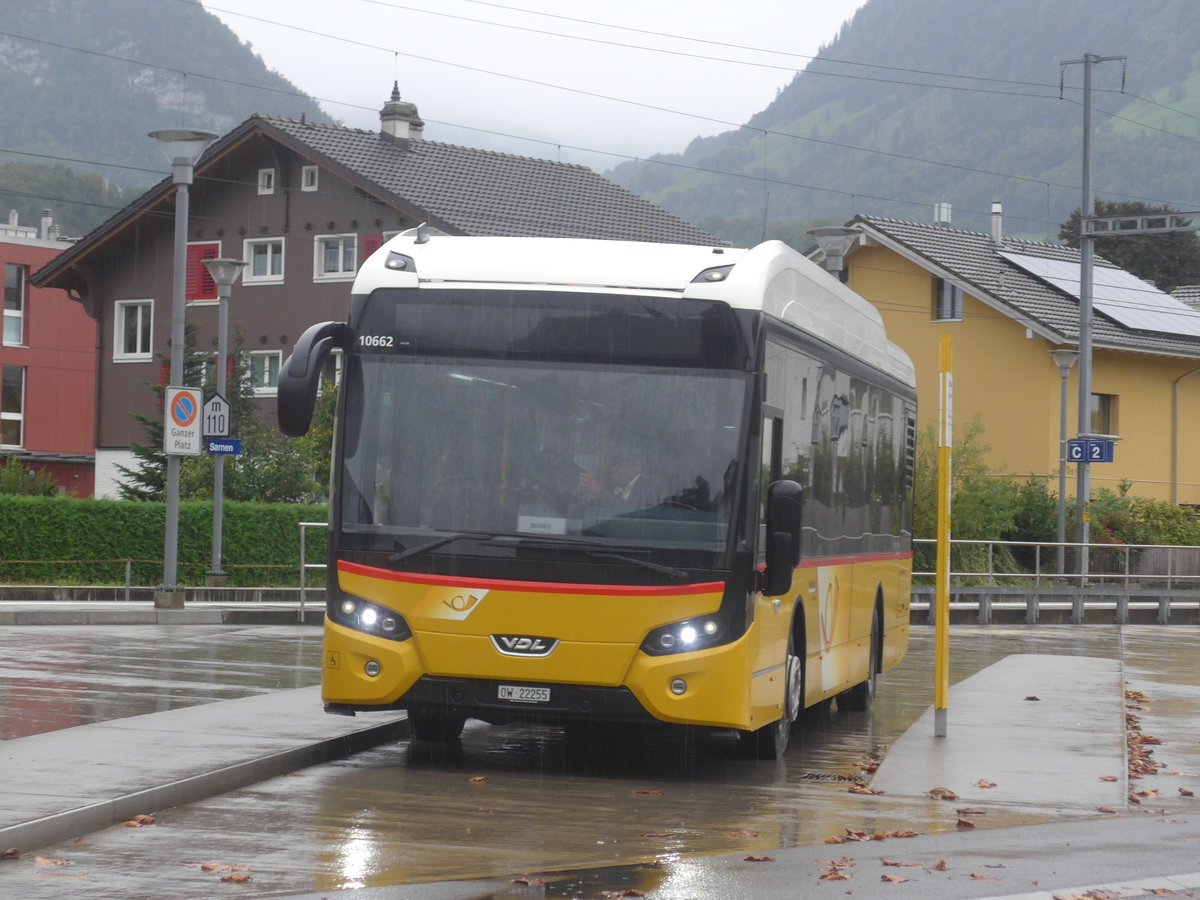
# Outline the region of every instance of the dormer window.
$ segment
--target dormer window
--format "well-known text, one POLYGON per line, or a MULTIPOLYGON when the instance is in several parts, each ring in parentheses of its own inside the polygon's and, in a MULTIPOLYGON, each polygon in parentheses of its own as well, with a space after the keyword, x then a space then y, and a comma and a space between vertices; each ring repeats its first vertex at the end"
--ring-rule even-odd
POLYGON ((963 316, 963 293, 961 288, 945 279, 935 278, 933 284, 933 320, 938 321, 960 321, 963 316))
POLYGON ((315 165, 307 165, 302 167, 301 172, 301 190, 305 192, 314 192, 318 190, 318 178, 319 168, 315 165))
POLYGON ((257 191, 259 195, 266 195, 273 194, 275 190, 276 173, 274 168, 263 168, 258 170, 257 191))

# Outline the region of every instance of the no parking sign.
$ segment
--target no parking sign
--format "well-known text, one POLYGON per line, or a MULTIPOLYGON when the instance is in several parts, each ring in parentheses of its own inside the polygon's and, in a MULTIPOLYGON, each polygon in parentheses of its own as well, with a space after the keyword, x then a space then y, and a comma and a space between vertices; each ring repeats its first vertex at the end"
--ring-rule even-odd
POLYGON ((167 387, 165 397, 166 414, 164 425, 164 450, 167 454, 182 455, 200 455, 202 451, 201 416, 202 403, 200 389, 183 387, 167 387))

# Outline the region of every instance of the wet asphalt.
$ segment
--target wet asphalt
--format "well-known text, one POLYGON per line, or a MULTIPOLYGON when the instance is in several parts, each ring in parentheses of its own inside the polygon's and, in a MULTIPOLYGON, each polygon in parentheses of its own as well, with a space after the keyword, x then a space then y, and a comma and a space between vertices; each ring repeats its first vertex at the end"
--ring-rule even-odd
MULTIPOLYGON (((327 896, 342 891, 359 898, 596 897, 632 889, 656 898, 853 895, 1002 896, 1200 871, 1200 816, 1196 815, 1200 773, 1200 677, 1195 626, 956 626, 952 632, 950 736, 938 742, 931 737, 932 629, 915 627, 909 657, 881 679, 880 698, 871 712, 809 714, 783 762, 759 763, 736 760, 728 734, 623 732, 587 748, 569 746, 557 729, 471 723, 460 746, 442 753, 397 739, 351 756, 152 813, 156 824, 141 828, 111 827, 25 850, 19 860, 0 862, 0 895, 27 897, 327 896), (1155 774, 1129 781, 1124 759, 1126 714, 1154 743, 1155 774), (881 793, 850 793, 855 779, 881 793), (957 800, 930 797, 936 787, 957 794, 957 800), (233 885, 219 879, 244 873, 251 881, 233 885), (849 839, 885 834, 886 842, 849 839)), ((50 735, 74 744, 88 725, 207 705, 218 711, 237 698, 310 700, 301 689, 318 680, 319 628, 192 626, 0 627, 0 714, 5 742, 50 735)))

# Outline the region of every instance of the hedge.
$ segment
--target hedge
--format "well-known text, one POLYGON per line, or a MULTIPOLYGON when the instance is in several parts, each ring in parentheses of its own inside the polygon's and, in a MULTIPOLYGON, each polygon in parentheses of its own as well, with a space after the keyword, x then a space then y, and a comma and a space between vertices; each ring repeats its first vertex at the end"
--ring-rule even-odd
MULTIPOLYGON (((125 582, 126 560, 132 560, 132 585, 152 586, 163 582, 165 504, 160 503, 54 497, 0 495, 0 584, 119 585, 125 582)), ((297 586, 299 582, 299 522, 327 522, 327 508, 323 505, 246 503, 228 501, 224 504, 222 554, 229 586, 297 586)), ((201 586, 212 564, 212 501, 184 501, 179 508, 178 583, 201 586)), ((322 529, 309 535, 308 562, 320 562, 326 545, 322 529)))

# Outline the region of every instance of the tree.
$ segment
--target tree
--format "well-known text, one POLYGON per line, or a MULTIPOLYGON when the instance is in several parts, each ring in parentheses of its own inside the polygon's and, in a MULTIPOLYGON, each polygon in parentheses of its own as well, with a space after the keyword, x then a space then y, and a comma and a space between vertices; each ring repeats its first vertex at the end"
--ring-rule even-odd
MULTIPOLYGON (((1194 231, 1158 234, 1096 237, 1095 251, 1109 261, 1154 284, 1161 290, 1168 292, 1179 286, 1200 283, 1200 239, 1194 231)), ((1111 202, 1095 201, 1095 216, 1153 215, 1172 214, 1179 211, 1165 205, 1153 206, 1140 201, 1111 202)), ((1077 207, 1068 219, 1060 225, 1059 237, 1072 247, 1080 246, 1080 211, 1077 207)))
MULTIPOLYGON (((247 372, 243 335, 238 331, 234 336, 229 356, 225 399, 229 402, 232 433, 242 441, 242 455, 227 458, 224 468, 224 496, 228 500, 289 503, 310 502, 326 493, 329 464, 329 446, 332 436, 332 410, 324 403, 309 435, 298 441, 284 441, 274 427, 262 421, 247 372)), ((123 500, 161 500, 166 487, 166 455, 163 449, 163 417, 164 383, 148 385, 157 398, 157 415, 134 414, 146 433, 147 444, 132 443, 131 450, 138 459, 137 468, 118 467, 124 478, 119 489, 123 500)), ((216 393, 216 375, 213 352, 197 350, 196 327, 189 322, 185 331, 184 382, 190 385, 202 385, 205 397, 216 393)), ((182 458, 180 477, 180 496, 184 499, 212 499, 215 461, 210 454, 182 458)), ((163 383, 169 370, 169 356, 159 354, 163 383)))

